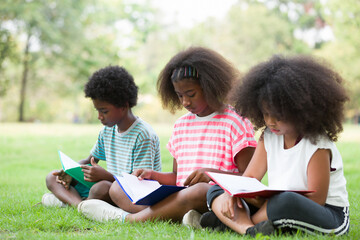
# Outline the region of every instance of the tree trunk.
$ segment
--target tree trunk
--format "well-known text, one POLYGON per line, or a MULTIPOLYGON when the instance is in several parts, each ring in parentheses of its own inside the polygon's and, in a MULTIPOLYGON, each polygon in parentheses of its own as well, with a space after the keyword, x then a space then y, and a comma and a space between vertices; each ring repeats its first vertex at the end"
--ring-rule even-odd
POLYGON ((30 45, 30 40, 31 36, 32 35, 28 34, 25 48, 24 52, 23 67, 23 71, 21 84, 20 95, 19 114, 19 122, 24 122, 24 110, 26 95, 26 90, 28 78, 29 63, 30 59, 29 51, 30 45))

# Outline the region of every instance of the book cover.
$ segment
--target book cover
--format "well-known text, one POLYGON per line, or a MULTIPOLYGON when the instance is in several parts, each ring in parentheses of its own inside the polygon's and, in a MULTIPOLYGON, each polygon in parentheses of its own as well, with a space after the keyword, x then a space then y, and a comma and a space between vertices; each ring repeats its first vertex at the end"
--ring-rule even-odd
POLYGON ((79 182, 88 187, 90 188, 97 182, 91 182, 84 180, 84 174, 82 171, 82 167, 81 169, 80 164, 73 160, 69 157, 60 151, 58 151, 59 153, 60 159, 62 166, 63 170, 69 175, 79 182))
POLYGON ((145 179, 140 181, 136 176, 126 173, 122 173, 122 176, 118 176, 114 175, 114 177, 124 192, 126 194, 133 204, 140 205, 153 205, 158 202, 172 194, 187 187, 171 185, 161 185, 158 181, 145 179))
POLYGON ((209 172, 205 173, 216 183, 228 193, 232 196, 246 198, 251 198, 259 196, 264 198, 270 197, 275 194, 286 191, 296 192, 302 194, 310 193, 315 191, 303 190, 277 189, 273 189, 263 184, 255 178, 252 178, 235 175, 219 173, 209 172))

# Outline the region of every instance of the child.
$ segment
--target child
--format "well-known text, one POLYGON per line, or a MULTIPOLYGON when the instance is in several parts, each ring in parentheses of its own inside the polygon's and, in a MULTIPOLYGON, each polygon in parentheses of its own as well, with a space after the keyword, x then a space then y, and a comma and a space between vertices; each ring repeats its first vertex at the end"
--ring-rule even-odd
POLYGON ((42 201, 43 205, 48 206, 65 206, 65 204, 76 206, 85 198, 92 199, 100 199, 112 203, 108 193, 111 185, 114 180, 113 174, 119 174, 123 171, 130 173, 137 169, 153 169, 157 171, 161 170, 159 139, 153 129, 145 122, 132 114, 131 108, 135 106, 137 102, 138 87, 136 86, 133 78, 124 68, 116 66, 110 66, 99 70, 92 75, 85 87, 85 96, 91 98, 95 108, 98 112, 98 118, 104 126, 88 158, 79 162, 85 164, 91 163, 91 166, 86 165, 82 165, 85 181, 98 182, 89 189, 80 183, 76 183, 73 179, 62 170, 52 172, 47 176, 46 181, 47 187, 52 193, 48 193, 43 196, 42 201), (107 164, 107 171, 96 163, 100 160, 104 160, 107 164))
POLYGON ((296 230, 302 230, 309 233, 318 232, 324 234, 342 235, 349 231, 349 205, 345 179, 343 173, 343 166, 342 159, 334 143, 342 129, 342 125, 344 105, 348 98, 342 84, 343 79, 336 73, 326 66, 309 57, 303 56, 287 58, 275 56, 268 61, 255 66, 243 79, 242 84, 237 87, 234 93, 235 107, 240 114, 249 118, 254 124, 256 129, 265 127, 259 141, 253 157, 243 176, 252 177, 261 180, 268 172, 268 183, 270 187, 279 189, 310 190, 315 191, 304 196, 291 192, 283 192, 267 199, 243 199, 231 197, 217 186, 212 187, 208 193, 208 204, 219 219, 229 227, 239 233, 254 236, 258 233, 269 235, 277 228, 296 230), (248 207, 252 209, 249 216, 248 207))
POLYGON ((131 222, 140 222, 153 219, 180 221, 186 213, 190 210, 188 218, 184 223, 191 222, 193 217, 200 217, 200 213, 207 211, 206 194, 210 186, 210 179, 205 173, 206 171, 225 172, 236 174, 242 174, 249 162, 256 146, 252 125, 249 121, 236 114, 232 108, 224 103, 237 72, 232 65, 219 54, 209 49, 198 47, 192 47, 175 55, 160 73, 157 85, 161 98, 164 107, 169 107, 171 112, 184 107, 190 112, 176 121, 172 135, 167 146, 173 157, 173 172, 163 173, 151 170, 140 169, 133 173, 141 179, 153 179, 167 185, 190 186, 185 189, 173 194, 152 206, 139 206, 131 204, 117 183, 112 184, 110 191, 111 198, 120 209, 100 201, 89 200, 82 202, 77 209, 89 218, 101 221, 119 218, 131 222))

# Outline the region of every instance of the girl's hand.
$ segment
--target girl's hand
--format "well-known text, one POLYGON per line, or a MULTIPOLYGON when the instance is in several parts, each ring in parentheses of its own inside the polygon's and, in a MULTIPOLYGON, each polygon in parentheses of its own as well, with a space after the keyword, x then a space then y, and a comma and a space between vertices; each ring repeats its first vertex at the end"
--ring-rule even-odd
POLYGON ((149 169, 138 169, 134 170, 132 174, 138 177, 139 180, 148 179, 152 179, 151 176, 152 178, 152 173, 153 171, 149 169))
POLYGON ((58 176, 56 178, 56 182, 61 184, 65 187, 64 188, 68 190, 70 186, 71 180, 72 182, 72 177, 63 171, 63 169, 62 169, 58 171, 53 173, 54 176, 58 176))
POLYGON ((219 196, 220 198, 221 196, 221 203, 222 201, 221 208, 221 213, 226 217, 230 219, 233 219, 234 217, 234 209, 236 201, 236 198, 235 198, 231 196, 227 193, 226 192, 219 196))
POLYGON ((265 203, 266 199, 262 197, 256 197, 254 198, 244 198, 245 201, 250 204, 258 208, 259 208, 265 203))
POLYGON ((235 215, 234 214, 234 210, 236 206, 241 209, 244 208, 247 212, 248 210, 248 208, 245 203, 245 205, 243 205, 243 201, 241 198, 237 197, 233 197, 228 194, 226 192, 221 195, 220 195, 222 203, 221 209, 221 213, 226 217, 230 219, 233 219, 235 215))
POLYGON ((192 172, 187 178, 184 183, 184 186, 191 186, 197 183, 201 182, 205 182, 207 183, 211 181, 211 179, 205 172, 208 170, 204 168, 201 169, 198 169, 192 172))
POLYGON ((84 173, 84 180, 91 182, 96 182, 104 179, 104 177, 107 173, 107 171, 95 162, 95 160, 93 156, 90 160, 91 166, 87 165, 81 165, 82 170, 84 173))

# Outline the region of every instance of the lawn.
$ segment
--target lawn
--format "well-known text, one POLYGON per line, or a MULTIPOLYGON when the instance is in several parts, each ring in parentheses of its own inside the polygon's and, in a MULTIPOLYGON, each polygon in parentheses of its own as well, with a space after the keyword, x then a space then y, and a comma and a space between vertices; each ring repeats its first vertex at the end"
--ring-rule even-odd
MULTIPOLYGON (((166 222, 149 222, 141 224, 120 224, 115 222, 99 223, 86 219, 73 208, 45 208, 39 203, 43 194, 48 191, 45 185, 45 175, 52 170, 60 168, 57 150, 61 150, 72 158, 78 160, 87 157, 92 146, 102 125, 44 124, 22 124, 0 123, 0 239, 135 239, 238 239, 243 237, 233 232, 220 233, 203 230, 193 230, 176 223, 166 222)), ((360 158, 360 126, 347 125, 337 145, 343 157, 350 201, 351 226, 349 235, 342 238, 349 239, 360 239, 360 208, 359 204, 360 194, 359 188, 360 176, 360 166, 358 162, 360 158)), ((170 171, 172 167, 172 160, 165 146, 171 132, 172 127, 165 124, 158 125, 153 125, 161 140, 161 144, 163 167, 163 171, 170 171)), ((311 236, 299 233, 294 236, 271 237, 271 239, 330 239, 333 237, 311 236)))

